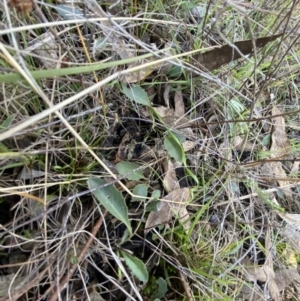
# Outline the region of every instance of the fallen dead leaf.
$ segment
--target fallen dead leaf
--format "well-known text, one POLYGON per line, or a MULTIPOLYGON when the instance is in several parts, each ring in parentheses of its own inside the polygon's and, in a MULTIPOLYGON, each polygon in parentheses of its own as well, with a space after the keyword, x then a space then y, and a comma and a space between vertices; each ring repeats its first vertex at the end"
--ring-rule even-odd
POLYGON ((289 225, 288 225, 281 231, 281 235, 284 240, 285 241, 293 248, 298 252, 300 253, 300 234, 295 226, 289 225))
POLYGON ((297 280, 298 281, 300 280, 300 276, 297 270, 297 268, 290 268, 288 269, 283 269, 275 273, 275 280, 277 284, 279 290, 281 291, 290 285, 293 281, 297 280))
POLYGON ((184 116, 185 112, 185 108, 183 98, 181 87, 182 86, 178 85, 176 90, 175 93, 174 99, 175 107, 175 115, 180 116, 180 117, 184 116))
MULTIPOLYGON (((200 65, 200 69, 204 69, 206 71, 212 71, 220 67, 225 64, 227 64, 244 56, 250 54, 253 50, 253 40, 246 40, 244 41, 240 41, 233 43, 234 47, 230 45, 226 45, 219 47, 213 49, 213 50, 198 54, 192 56, 192 60, 196 61, 200 65)), ((156 63, 153 59, 153 65, 152 65, 144 70, 135 72, 123 76, 120 78, 120 82, 131 83, 137 82, 143 80, 150 74, 154 71, 160 69, 160 74, 165 74, 169 71, 172 66, 172 64, 168 62, 160 63, 156 63)), ((257 48, 263 47, 270 42, 283 35, 281 34, 256 39, 254 42, 257 48)), ((165 48, 167 49, 165 55, 170 57, 175 54, 172 53, 172 49, 168 49, 169 45, 167 44, 165 48)), ((120 45, 125 49, 123 45, 125 41, 121 41, 118 39, 115 44, 120 45)), ((141 65, 141 63, 134 64, 128 67, 130 68, 135 67, 141 65)), ((152 62, 149 59, 148 62, 152 62)))
MULTIPOLYGON (((158 64, 153 64, 153 65, 146 67, 137 71, 131 72, 120 76, 120 82, 123 83, 127 83, 125 84, 140 82, 147 78, 150 75, 156 70, 159 69, 160 65, 158 64)), ((142 64, 150 63, 152 60, 154 63, 154 59, 149 59, 147 60, 140 61, 136 63, 134 63, 129 65, 127 69, 131 69, 139 66, 142 64)))
POLYGON ((242 287, 240 294, 240 297, 245 301, 254 301, 252 300, 259 301, 263 301, 265 300, 264 295, 261 291, 258 285, 254 285, 244 284, 242 287))
MULTIPOLYGON (((190 217, 186 209, 186 204, 190 197, 190 193, 189 188, 180 188, 182 189, 177 189, 173 191, 163 198, 164 201, 160 201, 157 205, 157 212, 150 212, 145 227, 146 231, 169 222, 174 215, 178 215, 181 221, 184 222, 190 217)), ((186 229, 189 229, 190 225, 186 222, 185 225, 186 229)))
POLYGON ((242 262, 245 267, 244 275, 247 280, 251 282, 261 281, 267 283, 269 292, 273 300, 280 300, 280 292, 291 284, 294 280, 300 281, 300 276, 297 270, 297 265, 295 262, 295 266, 287 269, 282 269, 275 272, 270 266, 264 265, 259 267, 253 265, 248 258, 243 258, 242 262))
POLYGON ((268 282, 268 288, 270 295, 273 300, 277 301, 281 300, 280 296, 280 292, 277 284, 275 280, 275 276, 274 278, 271 278, 268 282))
MULTIPOLYGON (((288 154, 290 147, 290 143, 286 135, 285 130, 285 122, 283 116, 280 116, 272 118, 273 123, 272 130, 272 143, 270 149, 270 157, 274 159, 288 154)), ((263 165, 260 172, 270 178, 278 178, 282 179, 287 178, 286 173, 282 166, 282 163, 277 161, 271 161, 263 165)), ((289 181, 281 180, 277 180, 277 182, 282 191, 287 198, 291 199, 293 196, 292 190, 291 190, 289 181)), ((272 115, 280 115, 281 111, 275 106, 272 110, 272 115)))
POLYGON ((299 170, 300 162, 299 161, 295 161, 292 166, 291 170, 291 174, 296 174, 299 170))
POLYGON ((277 214, 288 224, 295 227, 299 230, 300 230, 300 214, 296 214, 282 213, 278 211, 277 214))
POLYGON ((275 280, 275 274, 273 270, 273 269, 266 265, 261 266, 257 266, 250 262, 250 260, 246 258, 244 258, 242 262, 246 266, 245 269, 244 275, 247 280, 251 282, 255 282, 258 281, 262 282, 266 282, 268 287, 269 292, 273 300, 278 301, 280 300, 280 294, 279 289, 275 280))
POLYGON ((186 141, 182 143, 182 145, 184 152, 187 152, 193 149, 197 146, 197 142, 191 141, 186 141))
MULTIPOLYGON (((271 152, 271 158, 276 158, 285 155, 289 152, 290 147, 290 143, 288 139, 286 134, 285 121, 283 116, 280 116, 272 118, 273 125, 272 134, 272 142, 270 150, 271 152)), ((277 108, 279 107, 274 106, 272 110, 272 115, 279 115, 283 113, 277 108)))
MULTIPOLYGON (((271 248, 272 250, 273 243, 271 240, 271 232, 270 228, 267 228, 266 230, 265 239, 266 259, 264 266, 266 267, 267 265, 270 269, 270 270, 274 271, 273 258, 272 254, 270 252, 271 248)), ((275 276, 274 274, 274 278, 269 279, 268 284, 268 286, 269 292, 273 300, 280 300, 280 293, 279 289, 275 280, 275 276)))
POLYGON ((157 114, 159 114, 161 118, 164 118, 168 116, 174 116, 175 114, 175 113, 174 109, 163 106, 159 106, 154 109, 155 110, 157 114))
POLYGON ((29 14, 32 10, 33 8, 31 0, 8 0, 8 6, 11 8, 15 8, 16 10, 19 14, 23 14, 29 16, 29 14))
POLYGON ((240 151, 238 150, 247 151, 253 151, 254 148, 255 150, 255 145, 253 143, 249 142, 244 143, 244 139, 240 136, 235 136, 233 141, 234 149, 240 151))
MULTIPOLYGON (((250 54, 253 50, 253 40, 244 40, 246 41, 241 41, 233 43, 235 47, 234 49, 231 45, 225 45, 221 47, 215 48, 213 50, 198 54, 192 56, 192 59, 200 65, 200 69, 209 70, 207 71, 212 71, 221 67, 222 65, 227 64, 244 56, 250 54)), ((266 45, 270 42, 275 40, 283 34, 275 35, 256 39, 254 42, 255 46, 258 48, 264 47, 266 45)))
MULTIPOLYGON (((252 263, 248 261, 247 267, 245 267, 246 273, 244 273, 246 279, 251 282, 256 281, 266 282, 267 281, 270 279, 275 277, 275 275, 274 270, 267 266, 256 266, 252 263)), ((245 261, 242 262, 245 264, 245 261)))
POLYGON ((163 183, 164 187, 169 194, 172 191, 180 188, 179 182, 177 178, 175 168, 173 164, 170 160, 166 159, 164 163, 165 177, 164 175, 163 183))
POLYGON ((59 60, 58 52, 59 46, 54 36, 51 32, 46 32, 29 48, 34 49, 33 52, 38 55, 39 59, 44 66, 45 69, 53 69, 57 68, 57 63, 59 60))
POLYGON ((89 298, 84 301, 105 301, 97 291, 96 287, 94 286, 91 288, 89 289, 92 290, 89 294, 89 298))
MULTIPOLYGON (((160 116, 166 125, 173 129, 181 128, 180 130, 181 133, 186 136, 194 136, 192 128, 188 127, 188 126, 193 124, 193 122, 189 119, 183 115, 180 115, 176 114, 175 110, 173 109, 162 106, 155 108, 156 111, 160 116)), ((177 108, 178 111, 182 111, 182 106, 185 106, 182 104, 183 105, 179 104, 177 108)), ((194 143, 195 147, 196 143, 194 143)))
POLYGON ((129 145, 132 140, 132 136, 127 132, 123 137, 121 142, 118 148, 118 150, 116 156, 115 163, 121 162, 122 161, 126 159, 128 154, 129 149, 129 145))
MULTIPOLYGON (((151 59, 146 59, 142 61, 136 62, 128 66, 127 70, 130 69, 140 66, 143 64, 147 64, 147 67, 137 71, 133 71, 124 75, 120 76, 120 82, 129 84, 130 83, 134 83, 139 82, 145 79, 151 74, 153 73, 153 71, 159 70, 160 75, 161 74, 167 74, 168 71, 172 68, 173 64, 167 61, 157 63, 155 58, 149 58, 151 59), (150 63, 152 62, 153 64, 150 63)), ((172 44, 168 43, 165 45, 165 49, 164 56, 167 57, 174 55, 174 53, 172 53, 172 49, 170 47, 171 45, 172 44)), ((155 44, 151 44, 152 46, 154 52, 157 48, 155 44)), ((174 59, 175 61, 178 59, 174 59)))

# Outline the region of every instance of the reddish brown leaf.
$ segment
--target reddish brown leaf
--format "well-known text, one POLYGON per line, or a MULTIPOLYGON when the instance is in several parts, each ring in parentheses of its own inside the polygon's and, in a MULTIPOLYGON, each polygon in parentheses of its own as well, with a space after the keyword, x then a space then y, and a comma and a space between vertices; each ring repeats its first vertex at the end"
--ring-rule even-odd
MULTIPOLYGON (((240 58, 242 53, 244 55, 250 54, 253 50, 253 40, 246 40, 244 41, 240 41, 233 43, 240 51, 239 53, 236 49, 229 45, 225 45, 219 48, 216 48, 210 51, 203 53, 196 54, 192 58, 200 64, 200 68, 206 70, 211 71, 231 62, 240 58)), ((268 43, 275 40, 283 34, 275 35, 256 39, 254 42, 257 48, 263 47, 268 43)))

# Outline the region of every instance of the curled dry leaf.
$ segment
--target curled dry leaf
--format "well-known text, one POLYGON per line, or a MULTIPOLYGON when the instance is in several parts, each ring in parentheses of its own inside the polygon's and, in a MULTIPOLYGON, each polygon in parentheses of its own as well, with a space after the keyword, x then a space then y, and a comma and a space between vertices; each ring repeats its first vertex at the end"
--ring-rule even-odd
POLYGON ((297 228, 291 225, 288 225, 282 230, 281 235, 286 242, 291 245, 291 247, 295 249, 296 251, 300 253, 300 234, 297 230, 297 228))
POLYGON ((164 118, 168 116, 173 116, 175 115, 175 111, 173 109, 163 106, 158 106, 160 107, 156 107, 155 110, 161 117, 162 118, 164 118))
POLYGON ((280 292, 277 284, 275 280, 275 278, 273 278, 268 281, 268 288, 270 295, 273 300, 277 301, 281 300, 280 296, 280 292))
POLYGON ((283 269, 275 273, 275 280, 280 291, 284 289, 290 285, 294 280, 298 281, 300 280, 300 276, 297 270, 297 268, 290 268, 288 269, 283 269))
POLYGON ((193 149, 197 146, 197 142, 193 141, 186 141, 182 143, 183 149, 186 153, 187 152, 193 149))
MULTIPOLYGON (((289 152, 290 147, 290 143, 286 135, 285 122, 283 116, 280 116, 272 118, 273 125, 272 134, 272 142, 270 150, 271 152, 271 158, 274 158, 285 155, 289 152)), ((283 113, 276 106, 275 105, 272 110, 272 115, 279 115, 283 113)))
POLYGON ((8 3, 9 7, 14 8, 15 8, 18 13, 20 14, 29 15, 29 13, 32 9, 32 1, 30 0, 9 0, 8 3))
POLYGON ((277 214, 288 224, 300 230, 300 214, 296 214, 282 213, 278 211, 277 214))
MULTIPOLYGON (((270 157, 274 159, 281 157, 287 154, 290 147, 290 143, 286 135, 285 130, 285 122, 283 116, 280 116, 272 118, 273 123, 272 130, 272 142, 270 150, 271 154, 270 157)), ((260 172, 271 179, 274 178, 278 178, 283 179, 287 177, 285 171, 282 166, 281 162, 275 161, 277 162, 269 162, 263 165, 260 172)), ((281 187, 282 191, 287 198, 292 198, 292 191, 290 187, 290 182, 283 180, 277 180, 278 185, 281 187)), ((281 111, 275 106, 272 110, 272 115, 280 115, 281 111)))
POLYGON ((299 171, 300 163, 299 161, 295 161, 292 166, 291 170, 291 174, 295 173, 293 174, 295 174, 299 171))
MULTIPOLYGON (((263 265, 265 266, 257 267, 246 268, 245 278, 249 281, 254 282, 256 281, 267 282, 268 286, 269 292, 273 300, 280 300, 279 292, 289 286, 295 280, 300 281, 300 276, 298 272, 296 267, 292 268, 278 270, 276 273, 270 267, 263 265)), ((244 264, 249 266, 249 260, 247 259, 242 261, 244 264)))
MULTIPOLYGON (((192 125, 192 123, 188 118, 181 116, 177 115, 173 109, 161 106, 162 107, 155 108, 156 112, 160 115, 165 124, 175 129, 178 128, 183 127, 181 126, 187 127, 190 125, 192 125)), ((181 130, 186 134, 191 134, 193 133, 191 129, 189 128, 185 128, 181 130)))
POLYGON ((244 144, 244 139, 240 136, 235 136, 233 141, 234 149, 240 151, 240 150, 245 151, 253 151, 253 150, 255 147, 256 146, 252 143, 248 141, 245 143, 244 144))
MULTIPOLYGON (((183 126, 187 128, 180 129, 180 134, 181 133, 185 136, 192 136, 193 138, 194 134, 192 128, 185 126, 192 125, 192 123, 188 118, 184 117, 184 104, 182 99, 181 98, 177 98, 178 103, 177 106, 177 110, 176 107, 176 99, 175 100, 175 112, 173 109, 162 106, 155 108, 156 111, 161 117, 167 126, 174 128, 179 128, 183 126)), ((190 141, 184 141, 182 144, 183 149, 186 153, 196 147, 197 143, 198 142, 190 141)))
MULTIPOLYGON (((127 70, 132 69, 134 70, 134 68, 143 65, 141 64, 146 64, 145 68, 125 74, 120 77, 120 81, 127 84, 130 83, 134 83, 139 82, 146 79, 153 72, 157 70, 160 70, 160 74, 165 74, 171 69, 172 65, 172 64, 167 61, 166 61, 162 63, 161 61, 157 62, 157 59, 151 58, 150 59, 146 59, 142 61, 134 63, 128 66, 127 70)), ((164 56, 167 57, 171 56, 169 45, 166 45, 165 48, 166 50, 164 56)), ((152 46, 154 52, 157 48, 155 44, 151 44, 152 46)))
POLYGON ((121 142, 118 148, 118 150, 116 156, 115 163, 117 163, 127 159, 127 156, 129 151, 130 143, 132 140, 132 136, 127 131, 123 137, 121 142))
MULTIPOLYGON (((300 226, 300 214, 294 214, 284 213, 277 211, 277 213, 287 224, 287 226, 283 228, 282 232, 281 230, 281 235, 284 240, 285 241, 294 249, 298 252, 300 252, 300 232, 299 234, 300 226)), ((278 205, 277 201, 274 197, 271 201, 276 205, 278 205)))
POLYGON ((247 280, 253 282, 259 281, 263 282, 267 282, 268 289, 271 296, 273 300, 278 301, 280 300, 280 296, 279 289, 275 280, 275 274, 273 270, 273 269, 266 265, 262 266, 256 266, 252 264, 251 265, 253 266, 249 267, 249 260, 244 258, 243 263, 247 263, 248 267, 245 267, 245 270, 244 275, 247 280))
POLYGON ((49 32, 45 32, 40 39, 36 40, 36 45, 34 44, 30 46, 35 50, 33 50, 39 57, 39 59, 44 66, 45 69, 53 69, 57 68, 57 61, 59 60, 58 51, 59 47, 53 34, 49 32))
POLYGON ((183 116, 185 113, 185 108, 182 93, 181 87, 182 86, 178 85, 177 89, 176 89, 174 98, 175 108, 175 114, 178 116, 183 116))
POLYGON ((85 301, 105 301, 97 291, 95 287, 93 287, 91 292, 89 294, 89 298, 85 299, 85 301))
POLYGON ((245 268, 246 272, 244 274, 245 278, 249 281, 253 282, 254 281, 258 281, 265 282, 273 278, 274 280, 275 275, 274 270, 267 266, 256 266, 248 260, 243 260, 244 265, 246 262, 248 263, 245 268))
POLYGON ((180 189, 180 187, 176 174, 175 168, 173 164, 170 160, 166 159, 164 163, 164 165, 165 175, 163 180, 163 184, 167 192, 169 192, 169 193, 174 190, 180 189))
MULTIPOLYGON (((173 191, 163 198, 164 201, 159 202, 157 205, 157 212, 150 212, 150 213, 146 222, 145 228, 147 231, 153 228, 166 223, 175 215, 178 215, 181 221, 185 222, 189 217, 188 213, 186 209, 186 204, 190 197, 190 193, 189 188, 180 188, 182 189, 177 189, 173 191)), ((188 223, 185 223, 186 229, 190 228, 189 227, 188 223)))
MULTIPOLYGON (((151 65, 139 70, 124 74, 120 76, 120 82, 123 83, 129 84, 130 83, 135 83, 140 82, 144 80, 156 70, 159 69, 160 65, 158 64, 153 63, 153 65, 151 65)), ((127 70, 132 69, 139 66, 143 64, 154 62, 154 59, 147 59, 149 60, 145 60, 135 63, 134 63, 128 66, 127 70)))
POLYGON ((170 106, 170 88, 171 88, 170 84, 165 84, 164 86, 163 97, 165 104, 169 109, 170 106))

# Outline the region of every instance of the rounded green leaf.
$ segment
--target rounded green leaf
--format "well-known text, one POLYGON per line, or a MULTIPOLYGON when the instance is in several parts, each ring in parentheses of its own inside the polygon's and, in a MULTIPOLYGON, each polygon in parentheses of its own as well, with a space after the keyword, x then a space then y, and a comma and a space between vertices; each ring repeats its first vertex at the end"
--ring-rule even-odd
POLYGON ((125 200, 122 195, 115 187, 113 184, 104 186, 102 186, 108 183, 104 179, 94 178, 90 178, 88 181, 88 185, 90 189, 100 188, 92 191, 93 194, 103 207, 115 217, 126 225, 131 235, 132 232, 130 222, 128 216, 128 209, 126 205, 125 200))
POLYGON ((154 190, 151 195, 151 199, 152 198, 156 200, 160 198, 161 196, 161 191, 159 190, 154 190))
POLYGON ((184 155, 182 147, 180 143, 176 137, 175 136, 175 135, 170 132, 165 136, 164 141, 164 147, 167 151, 171 157, 173 157, 176 161, 181 162, 183 162, 184 158, 184 155))
POLYGON ((164 297, 168 289, 167 287, 167 283, 166 280, 165 280, 161 277, 159 277, 156 281, 157 286, 158 284, 158 291, 155 297, 155 299, 160 299, 164 297))
MULTIPOLYGON (((135 186, 133 190, 133 194, 136 195, 143 197, 147 197, 148 193, 148 185, 146 184, 139 184, 135 186)), ((144 200, 144 198, 141 198, 135 197, 131 200, 133 201, 137 201, 144 200)))
POLYGON ((144 178, 142 170, 136 170, 140 167, 137 164, 129 162, 123 161, 116 164, 117 171, 118 169, 119 174, 125 176, 128 180, 137 181, 143 178, 144 178))
POLYGON ((122 89, 124 94, 131 100, 139 104, 145 105, 147 106, 151 106, 149 98, 146 92, 140 86, 136 85, 130 85, 128 88, 126 84, 122 84, 122 89))
POLYGON ((59 14, 62 17, 66 20, 72 20, 78 18, 83 18, 83 15, 81 11, 80 11, 76 8, 72 6, 61 5, 57 5, 53 7, 59 14))
POLYGON ((127 266, 128 266, 134 276, 139 280, 145 283, 148 282, 149 277, 147 269, 144 263, 139 259, 125 252, 121 251, 122 254, 127 266))

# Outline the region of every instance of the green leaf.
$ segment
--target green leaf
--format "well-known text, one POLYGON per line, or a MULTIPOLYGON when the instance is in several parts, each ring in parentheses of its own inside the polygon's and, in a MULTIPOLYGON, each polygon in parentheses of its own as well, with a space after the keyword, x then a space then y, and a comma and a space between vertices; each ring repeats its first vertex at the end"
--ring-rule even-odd
POLYGON ((158 210, 157 205, 161 202, 158 200, 154 200, 149 203, 148 204, 146 210, 146 212, 158 212, 158 210))
POLYGON ((161 196, 161 191, 159 190, 154 190, 152 193, 151 198, 155 199, 156 200, 160 198, 161 196))
POLYGON ((96 49, 100 48, 104 48, 106 46, 107 42, 107 38, 102 37, 97 39, 94 41, 94 48, 96 49))
MULTIPOLYGON (((103 62, 99 63, 89 64, 85 66, 56 69, 51 69, 30 71, 31 75, 34 79, 46 78, 50 78, 62 76, 78 74, 85 73, 90 73, 94 71, 97 71, 110 68, 114 66, 129 64, 142 59, 147 58, 152 56, 151 52, 140 56, 136 56, 132 58, 128 58, 123 60, 115 61, 104 63, 103 62)), ((23 76, 18 73, 11 73, 7 74, 0 74, 0 83, 15 83, 20 80, 24 80, 23 76)))
POLYGON ((178 140, 181 144, 186 141, 186 136, 182 134, 178 133, 173 133, 173 134, 178 140))
MULTIPOLYGON (((136 195, 143 197, 147 197, 148 193, 148 185, 146 184, 139 184, 135 186, 133 190, 133 194, 136 195)), ((144 198, 141 198, 135 197, 131 200, 133 201, 137 201, 144 200, 144 198)))
POLYGON ((139 104, 145 105, 147 106, 151 106, 149 98, 146 92, 140 86, 136 85, 130 85, 128 88, 126 84, 122 84, 122 89, 124 94, 131 100, 139 104))
POLYGON ((119 241, 119 245, 121 245, 129 240, 130 238, 131 232, 130 234, 127 228, 124 232, 120 242, 119 241))
POLYGON ((263 146, 264 146, 268 147, 271 143, 271 136, 272 135, 268 134, 264 136, 261 142, 263 146))
POLYGON ((139 168, 139 166, 138 165, 130 162, 123 161, 116 164, 116 167, 119 173, 124 176, 129 180, 136 181, 141 179, 144 178, 143 173, 141 170, 134 170, 139 168))
POLYGON ((155 299, 160 299, 164 297, 168 289, 167 288, 167 282, 161 277, 159 277, 156 281, 156 282, 158 286, 158 291, 154 298, 155 299))
POLYGON ((227 248, 229 249, 228 252, 225 253, 228 255, 232 255, 236 254, 239 250, 244 244, 244 241, 240 241, 227 245, 226 250, 227 248))
POLYGON ((60 16, 66 20, 82 19, 83 17, 83 15, 81 11, 80 11, 76 8, 71 6, 61 5, 57 5, 53 7, 58 13, 60 16))
POLYGON ((181 144, 173 133, 170 132, 165 136, 164 141, 164 147, 167 151, 171 157, 173 157, 176 161, 181 162, 185 161, 184 160, 184 155, 181 144))
POLYGON ((131 235, 132 231, 128 215, 128 209, 126 205, 125 200, 120 192, 115 188, 113 184, 107 186, 101 187, 108 183, 104 179, 94 178, 88 178, 88 185, 90 189, 94 189, 100 187, 100 188, 92 192, 93 194, 103 207, 115 217, 126 225, 131 235))
POLYGON ((9 152, 9 150, 4 144, 0 142, 0 153, 5 153, 9 152))
POLYGON ((72 265, 77 264, 78 264, 79 260, 78 262, 78 257, 76 256, 71 256, 70 259, 70 261, 72 265))
POLYGON ((182 73, 182 67, 178 66, 174 66, 168 71, 167 75, 169 75, 167 76, 172 78, 179 77, 182 73))
POLYGON ((145 283, 149 281, 148 280, 149 277, 147 269, 144 263, 139 259, 125 252, 121 251, 122 254, 127 266, 128 266, 134 276, 139 280, 145 283))
POLYGON ((1 132, 6 129, 10 127, 15 117, 15 114, 13 114, 11 115, 0 124, 0 132, 1 132))

